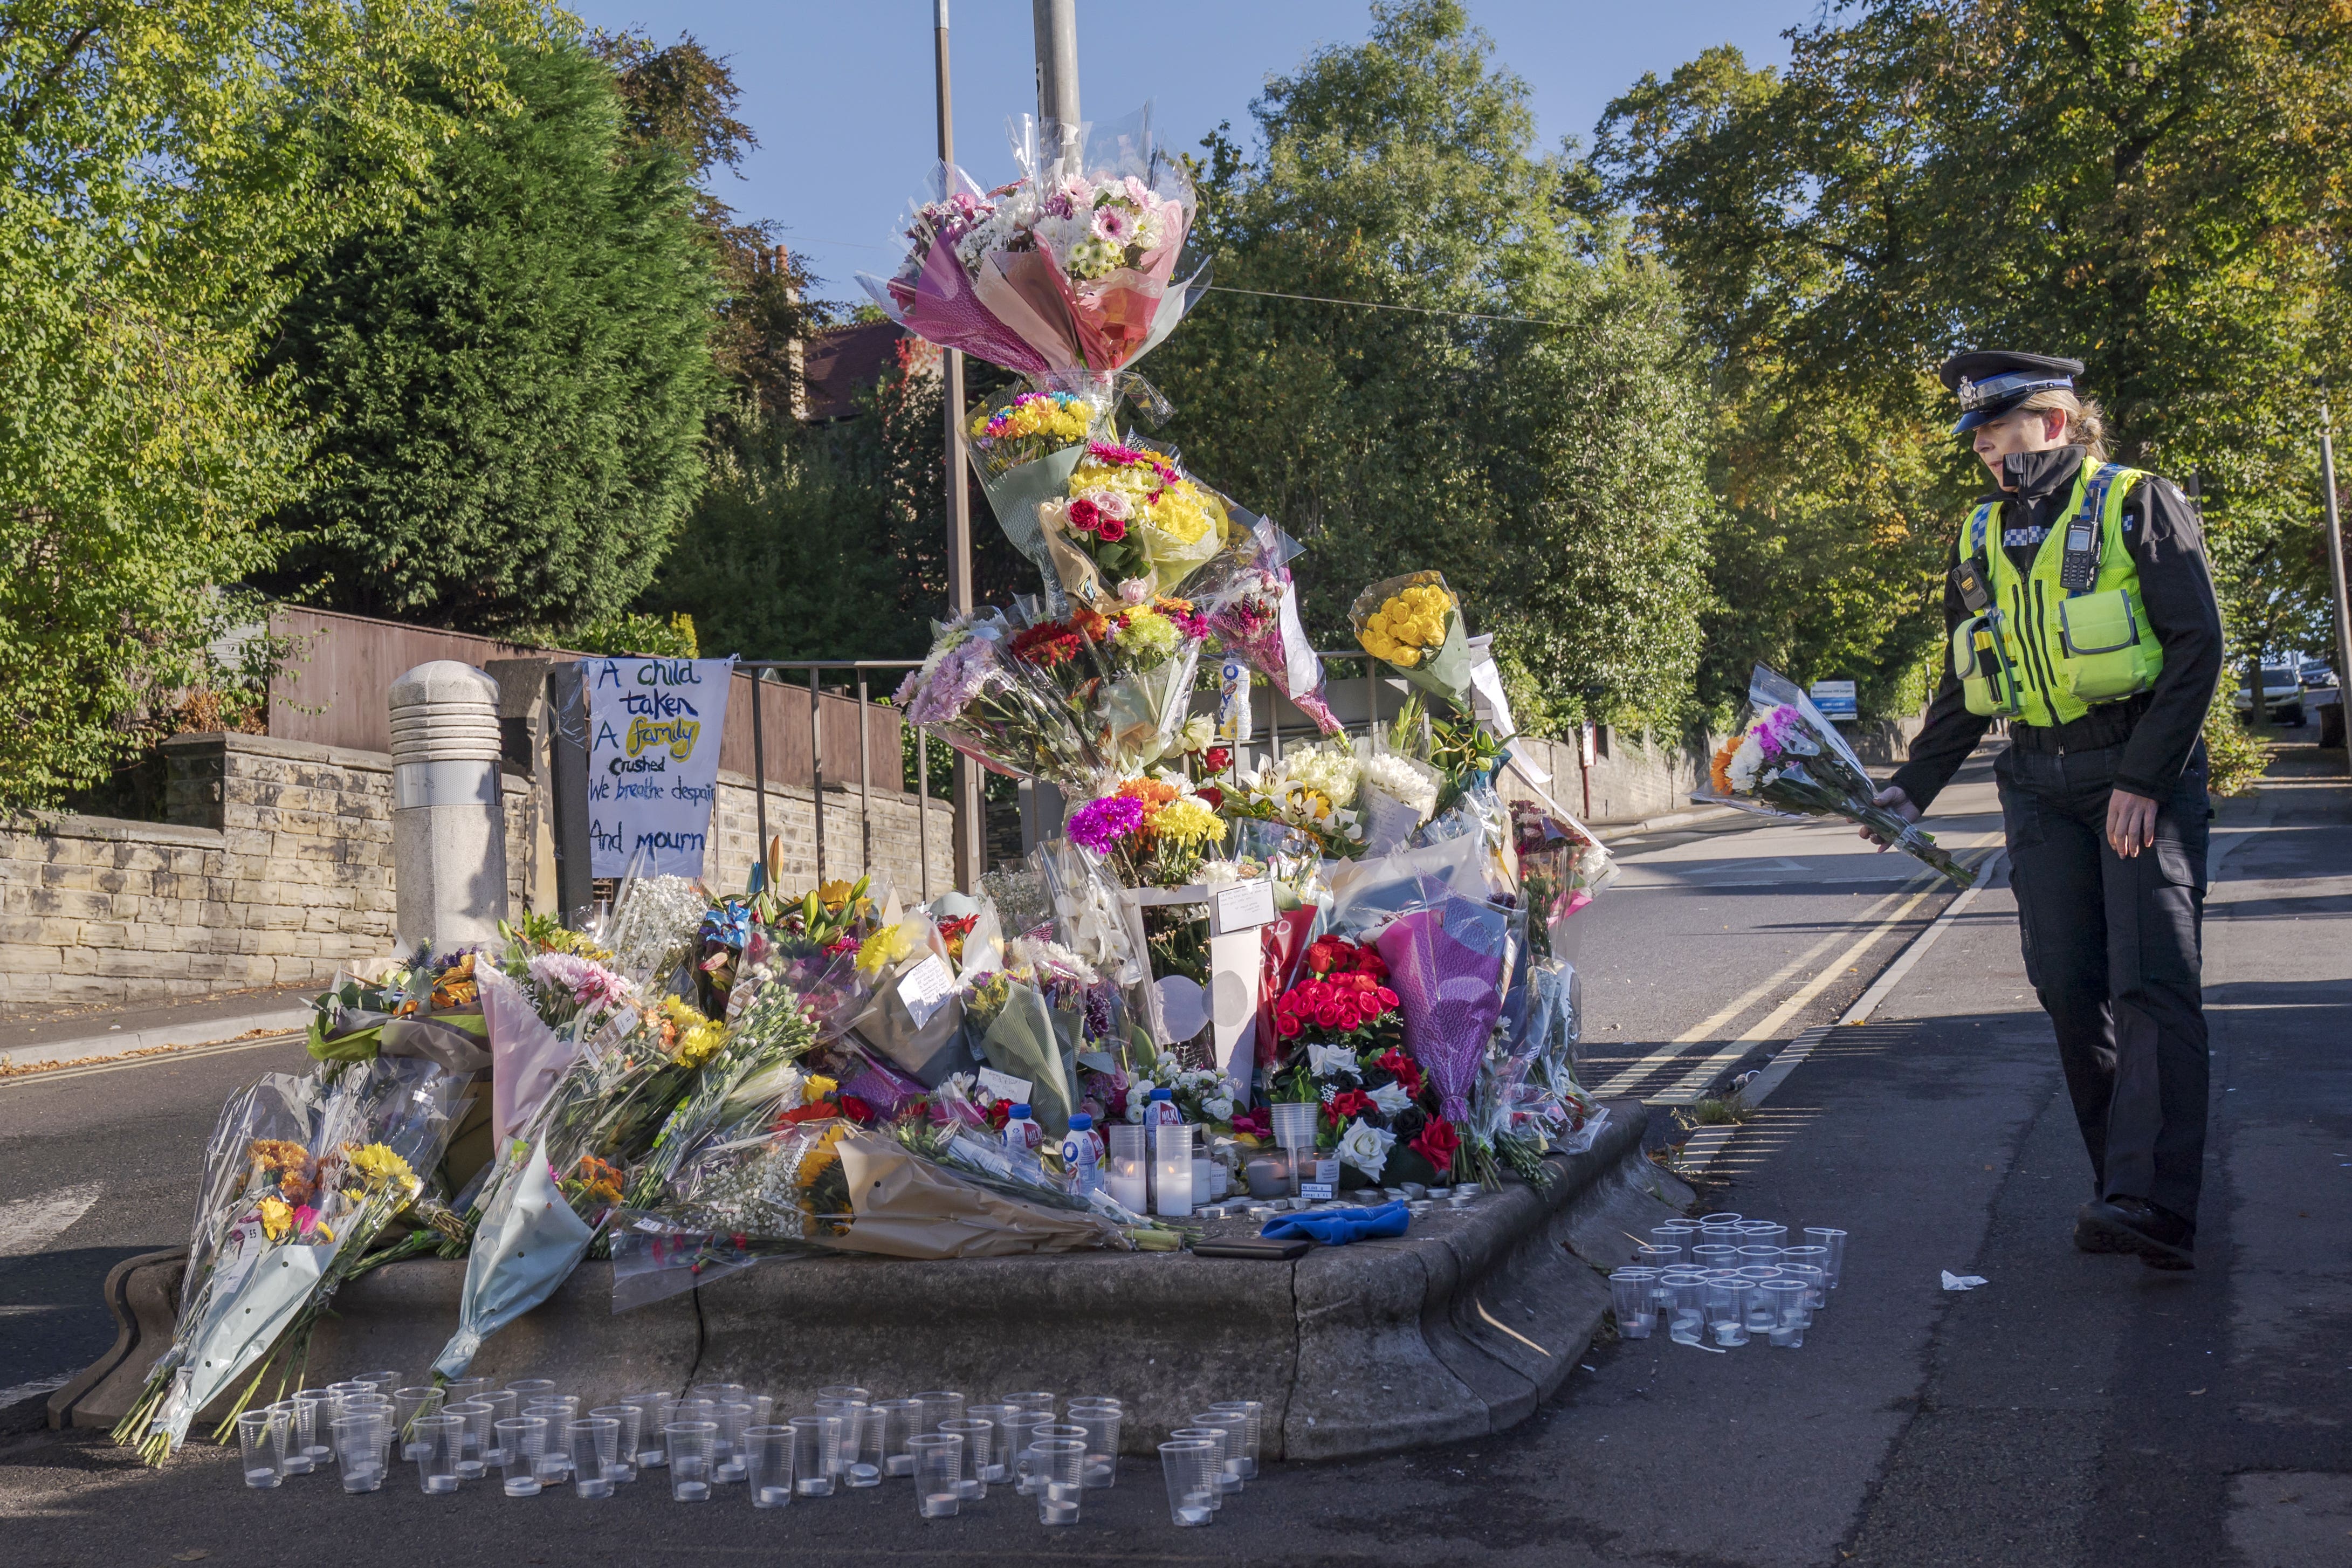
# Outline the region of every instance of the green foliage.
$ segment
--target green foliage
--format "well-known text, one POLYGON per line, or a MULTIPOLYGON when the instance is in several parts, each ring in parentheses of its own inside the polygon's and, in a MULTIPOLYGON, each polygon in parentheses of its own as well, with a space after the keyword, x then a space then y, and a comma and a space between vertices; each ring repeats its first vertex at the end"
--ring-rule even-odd
POLYGON ((255 613, 231 586, 272 560, 277 543, 265 520, 299 490, 309 440, 290 412, 284 381, 250 375, 256 352, 287 291, 286 268, 323 245, 409 205, 421 172, 462 116, 504 101, 490 36, 527 37, 544 24, 537 7, 493 0, 464 9, 398 0, 369 5, 319 0, 11 0, 0 33, 0 703, 12 716, 0 745, 0 810, 43 805, 100 778, 194 711, 215 721, 251 685, 241 655, 209 648, 255 613), (374 177, 345 184, 332 174, 320 109, 331 100, 344 145, 365 152, 374 177), (445 101, 421 104, 399 90, 408 73, 425 68, 450 84, 445 101))
POLYGON ((2233 707, 2231 682, 2225 679, 2208 713, 2202 731, 2208 754, 2208 790, 2215 796, 2232 796, 2249 793, 2263 775, 2267 765, 2268 751, 2252 734, 2233 707))
POLYGON ((666 616, 633 612, 611 616, 572 630, 563 639, 565 645, 583 653, 645 658, 698 658, 698 636, 692 616, 682 612, 666 616))
MULTIPOLYGON (((501 52, 514 103, 506 112, 477 116, 434 157, 421 206, 399 226, 378 226, 334 246, 309 273, 285 315, 271 359, 296 381, 308 411, 322 428, 323 480, 281 516, 297 542, 274 582, 289 592, 343 609, 481 630, 588 624, 624 609, 650 581, 701 485, 703 428, 719 396, 709 358, 709 312, 718 293, 710 256, 693 230, 688 165, 667 143, 627 137, 611 69, 576 44, 507 46, 501 52)), ((437 73, 420 73, 408 90, 419 104, 448 107, 451 89, 437 73)), ((373 177, 366 149, 352 147, 338 163, 346 180, 373 177)))
POLYGON ((1200 241, 1214 253, 1220 284, 1530 321, 1498 321, 1214 293, 1149 365, 1181 410, 1169 433, 1201 472, 1309 542, 1299 568, 1311 630, 1347 646, 1345 609, 1363 583, 1413 568, 1440 567, 1533 693, 1529 728, 1597 710, 1673 718, 1685 707, 1697 655, 1704 562, 1703 416, 1669 279, 1623 251, 1617 228, 1581 218, 1569 203, 1583 174, 1566 156, 1537 153, 1525 83, 1491 64, 1491 46, 1451 0, 1376 5, 1367 42, 1322 49, 1254 104, 1260 146, 1253 158, 1222 132, 1206 143, 1200 241))
POLYGON ((1723 700, 1755 658, 1783 660, 1795 678, 1852 673, 1882 705, 1939 637, 1937 574, 1966 503, 1985 479, 1971 454, 1937 436, 1952 416, 1931 366, 1960 346, 2008 346, 2076 355, 2109 412, 2122 460, 2204 482, 2216 563, 2242 625, 2251 625, 2250 594, 2308 602, 2318 582, 2298 543, 2316 509, 2308 459, 2316 371, 2340 296, 2321 237, 2341 229, 2339 179, 2352 114, 2340 85, 2352 74, 2352 15, 2322 0, 2252 0, 2231 6, 2067 0, 1856 0, 1794 35, 1787 73, 1749 69, 1735 49, 1712 49, 1662 81, 1649 76, 1609 108, 1594 153, 1605 199, 1631 208, 1645 241, 1671 260, 1716 359, 1719 441, 1713 479, 1727 502, 1714 541, 1718 615, 1711 623, 1706 694, 1723 700))

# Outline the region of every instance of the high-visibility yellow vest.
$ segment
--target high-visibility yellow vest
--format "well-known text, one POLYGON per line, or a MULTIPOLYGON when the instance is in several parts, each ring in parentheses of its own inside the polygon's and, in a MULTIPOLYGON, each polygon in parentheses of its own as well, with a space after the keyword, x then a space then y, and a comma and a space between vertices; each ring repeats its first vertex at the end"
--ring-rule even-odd
POLYGON ((1974 511, 1959 542, 1962 569, 1972 561, 1990 592, 1990 603, 1954 630, 1951 645, 1954 671, 1962 680, 1968 710, 1982 715, 2012 717, 2040 727, 2080 719, 2093 706, 2151 689, 2162 665, 2162 650, 2145 615, 2137 567, 2122 536, 2121 518, 2128 489, 2149 476, 2140 470, 2084 463, 2058 525, 2048 530, 2029 572, 2021 575, 2003 545, 2032 541, 1993 539, 2000 508, 1991 501, 1974 511), (2096 573, 2072 589, 2063 583, 2069 553, 2076 555, 2078 578, 2090 563, 2084 545, 2096 537, 2096 573))

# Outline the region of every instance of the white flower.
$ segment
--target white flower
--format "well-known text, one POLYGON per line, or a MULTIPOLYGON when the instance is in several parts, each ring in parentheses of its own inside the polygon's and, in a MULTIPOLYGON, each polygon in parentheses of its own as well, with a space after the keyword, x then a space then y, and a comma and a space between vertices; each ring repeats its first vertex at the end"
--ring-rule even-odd
POLYGON ((1399 1084, 1392 1081, 1370 1090, 1370 1097, 1378 1110, 1385 1116, 1393 1117, 1410 1107, 1412 1102, 1412 1096, 1399 1084))
POLYGON ((1146 1113, 1146 1095, 1136 1088, 1131 1088, 1128 1099, 1125 1119, 1129 1124, 1139 1124, 1143 1122, 1146 1113))
POLYGON ((1412 808, 1425 820, 1434 809, 1437 795, 1436 784, 1409 760, 1394 752, 1380 752, 1362 763, 1362 775, 1365 785, 1378 788, 1399 803, 1412 808))
POLYGON ((1234 1102, 1229 1098, 1219 1096, 1203 1101, 1202 1108, 1204 1116, 1212 1121, 1229 1121, 1234 1113, 1234 1102))
POLYGON ((1213 721, 1207 715, 1192 715, 1185 723, 1180 732, 1177 745, 1171 749, 1180 752, 1203 752, 1213 743, 1215 736, 1213 721))
POLYGON ((1353 1121, 1339 1141, 1337 1152, 1339 1159, 1375 1181, 1379 1179, 1387 1163, 1389 1152, 1396 1141, 1394 1133, 1370 1126, 1361 1120, 1353 1121))
POLYGON ((1318 1078, 1341 1075, 1354 1076, 1360 1073, 1359 1062, 1355 1052, 1346 1047, 1309 1044, 1307 1049, 1311 1074, 1318 1078))
POLYGON ((1751 793, 1756 785, 1759 773, 1765 760, 1762 745, 1753 733, 1743 739, 1727 771, 1736 793, 1751 793))

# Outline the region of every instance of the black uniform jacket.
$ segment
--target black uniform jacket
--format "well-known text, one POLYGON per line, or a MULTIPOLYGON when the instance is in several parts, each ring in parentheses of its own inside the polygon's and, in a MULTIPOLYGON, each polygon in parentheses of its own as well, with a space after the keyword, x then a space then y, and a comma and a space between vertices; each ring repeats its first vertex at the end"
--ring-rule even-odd
MULTIPOLYGON (((2194 748, 2215 690, 2223 658, 2222 627, 2195 510, 2182 492, 2168 480, 2152 477, 2136 482, 2126 497, 2121 521, 2124 541, 2137 565, 2143 605, 2164 654, 2162 668, 2153 691, 2126 700, 2145 710, 2133 726, 2115 775, 2116 787, 2160 801, 2169 797, 2194 748)), ((2003 473, 2011 489, 1979 498, 2002 503, 1994 528, 2017 571, 2029 572, 2048 531, 2058 527, 2085 453, 2072 446, 2006 458, 2003 473)), ((1906 765, 1892 779, 1923 810, 1945 785, 1989 729, 1992 720, 1969 713, 1946 651, 1941 682, 1906 765)), ((2080 731, 2086 748, 2109 723, 2102 708, 2070 724, 2059 726, 2057 739, 2067 750, 2069 731, 2080 731)), ((1948 575, 1945 592, 1946 638, 1970 613, 1948 575)), ((1952 558, 1967 541, 1965 522, 1952 558)))

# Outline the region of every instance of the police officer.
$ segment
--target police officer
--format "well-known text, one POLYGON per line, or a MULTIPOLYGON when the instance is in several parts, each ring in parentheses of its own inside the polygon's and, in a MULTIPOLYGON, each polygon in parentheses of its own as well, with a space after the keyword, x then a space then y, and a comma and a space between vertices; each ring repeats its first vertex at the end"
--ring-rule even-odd
POLYGON ((2054 1026, 2061 1059, 2094 1173, 2095 1196, 2077 1212, 2074 1242, 2086 1252, 2132 1252, 2157 1268, 2191 1268, 2207 1116, 2209 1042, 2201 1013, 2200 939, 2209 818, 2201 727, 2216 689, 2224 652, 2219 610, 2194 510, 2171 482, 2109 462, 2101 410, 2076 392, 2079 361, 1983 350, 1953 356, 1939 373, 1963 408, 1954 434, 1967 434, 1995 481, 1963 524, 1944 599, 1950 658, 1923 729, 1879 803, 1916 821, 1999 717, 2009 720, 2011 742, 1995 764, 2027 972, 2054 1026))

